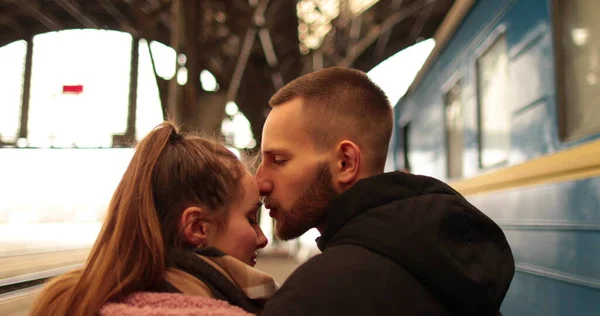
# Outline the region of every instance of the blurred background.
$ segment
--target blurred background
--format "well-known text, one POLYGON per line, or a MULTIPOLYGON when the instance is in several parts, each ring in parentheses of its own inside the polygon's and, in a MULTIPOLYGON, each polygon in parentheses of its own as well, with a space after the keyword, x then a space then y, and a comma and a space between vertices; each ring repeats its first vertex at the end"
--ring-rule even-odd
MULTIPOLYGON (((517 274, 503 306, 504 315, 590 315, 600 313, 600 141, 600 93, 598 89, 600 25, 594 14, 600 10, 599 2, 590 0, 99 0, 0 0, 0 268, 0 314, 24 315, 42 281, 81 264, 99 232, 109 200, 133 154, 132 146, 163 120, 173 118, 187 131, 196 131, 222 139, 237 156, 257 153, 270 97, 285 84, 306 73, 332 66, 352 67, 366 72, 385 91, 394 107, 394 131, 385 171, 402 170, 444 179, 503 227, 517 259, 517 274)), ((280 283, 301 263, 318 253, 314 240, 319 234, 313 229, 294 242, 281 242, 273 234, 273 221, 264 209, 259 223, 270 241, 257 267, 273 274, 280 283)))
MULTIPOLYGON (((298 1, 295 5, 287 1, 213 1, 152 1, 98 1, 94 4, 70 1, 9 1, 2 4, 2 17, 4 34, 19 36, 22 28, 39 27, 41 32, 8 43, 0 42, 0 155, 1 192, 0 217, 0 255, 32 253, 47 250, 85 248, 94 242, 112 194, 133 153, 132 144, 143 137, 169 114, 184 122, 183 128, 221 137, 237 155, 258 150, 258 141, 268 108, 268 97, 286 82, 303 73, 335 64, 325 60, 315 61, 327 36, 334 27, 334 20, 343 18, 354 24, 361 23, 363 13, 378 1, 298 1), (247 23, 256 24, 244 34, 237 34, 247 23), (84 24, 75 29, 67 29, 65 23, 84 24), (196 25, 176 25, 193 18, 196 25), (190 6, 197 10, 196 16, 187 16, 190 6), (195 101, 191 104, 185 101, 190 94, 195 101), (134 24, 140 25, 135 30, 125 31, 134 24), (291 22, 284 16, 295 15, 291 22), (179 52, 168 44, 180 47, 179 52)), ((413 40, 418 44, 390 57, 381 52, 382 63, 370 62, 369 75, 386 90, 394 104, 404 93, 436 42, 420 37, 413 40), (396 74, 399 68, 404 70, 401 77, 396 74)), ((318 233, 311 231, 292 247, 313 246, 318 233)), ((273 239, 271 219, 265 214, 261 217, 263 230, 273 239)), ((356 42, 369 28, 368 21, 365 26, 345 26, 354 29, 356 42)), ((440 16, 449 8, 449 3, 437 4, 440 16)), ((367 19, 381 18, 381 12, 372 12, 367 19)), ((430 4, 411 5, 416 12, 430 4)), ((288 247, 274 242, 271 246, 288 247)))

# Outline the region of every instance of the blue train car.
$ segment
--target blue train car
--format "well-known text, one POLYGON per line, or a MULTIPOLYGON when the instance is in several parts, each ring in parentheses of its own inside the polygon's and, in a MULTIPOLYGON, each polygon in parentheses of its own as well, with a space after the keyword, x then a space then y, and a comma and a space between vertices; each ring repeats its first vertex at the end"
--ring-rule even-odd
POLYGON ((492 218, 503 228, 514 253, 517 271, 501 310, 504 315, 600 315, 600 23, 597 14, 600 10, 600 0, 458 0, 436 35, 437 45, 408 92, 395 107, 395 129, 389 154, 395 168, 432 176, 446 181, 492 218))

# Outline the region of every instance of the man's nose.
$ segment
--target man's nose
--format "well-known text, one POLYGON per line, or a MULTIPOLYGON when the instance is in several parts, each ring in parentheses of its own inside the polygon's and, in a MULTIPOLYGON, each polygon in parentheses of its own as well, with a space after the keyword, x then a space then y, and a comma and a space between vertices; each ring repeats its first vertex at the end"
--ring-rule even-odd
POLYGON ((257 169, 255 176, 255 179, 258 185, 260 192, 261 196, 265 196, 270 194, 272 192, 273 188, 273 184, 270 180, 266 175, 266 173, 262 163, 261 163, 257 169))

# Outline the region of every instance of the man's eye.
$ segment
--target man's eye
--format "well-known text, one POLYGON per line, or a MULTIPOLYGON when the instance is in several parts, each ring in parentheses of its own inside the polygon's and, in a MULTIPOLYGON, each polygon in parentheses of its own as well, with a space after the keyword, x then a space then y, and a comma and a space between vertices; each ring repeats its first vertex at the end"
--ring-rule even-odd
POLYGON ((281 165, 286 162, 286 160, 281 158, 280 158, 277 157, 273 159, 273 162, 277 165, 281 165))

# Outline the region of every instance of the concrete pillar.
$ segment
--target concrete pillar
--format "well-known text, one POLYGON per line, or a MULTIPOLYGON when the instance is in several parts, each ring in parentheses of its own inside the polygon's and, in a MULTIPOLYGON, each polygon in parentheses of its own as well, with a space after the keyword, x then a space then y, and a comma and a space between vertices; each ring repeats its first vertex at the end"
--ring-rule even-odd
POLYGON ((125 140, 131 142, 135 141, 136 133, 136 121, 137 99, 138 76, 138 72, 139 64, 138 66, 139 56, 139 37, 134 36, 132 41, 131 56, 130 80, 127 123, 125 135, 125 140))
POLYGON ((225 115, 225 107, 227 100, 227 95, 225 91, 219 91, 217 92, 205 92, 200 96, 199 101, 198 125, 204 134, 215 137, 220 137, 221 125, 225 115))
POLYGON ((23 81, 23 90, 20 121, 19 138, 27 138, 28 130, 28 120, 30 97, 31 80, 32 70, 32 64, 33 42, 33 36, 28 35, 26 40, 27 42, 26 55, 24 76, 23 81))
POLYGON ((202 90, 200 85, 199 76, 201 71, 200 66, 199 40, 197 38, 197 34, 199 34, 200 4, 199 0, 186 0, 185 5, 185 10, 180 14, 183 18, 184 31, 182 51, 187 57, 186 65, 188 76, 187 82, 183 87, 183 98, 182 102, 177 104, 176 115, 177 121, 182 124, 182 131, 195 131, 202 128, 198 125, 200 112, 199 109, 198 97, 202 90))
MULTIPOLYGON (((172 26, 170 35, 171 39, 170 46, 175 49, 177 54, 182 53, 182 46, 184 29, 183 18, 182 19, 183 5, 182 0, 172 0, 171 11, 171 18, 172 26)), ((167 86, 166 106, 167 110, 167 117, 174 120, 177 116, 177 109, 178 105, 181 101, 182 87, 177 82, 177 70, 179 66, 176 61, 176 72, 174 77, 169 82, 167 86)))

